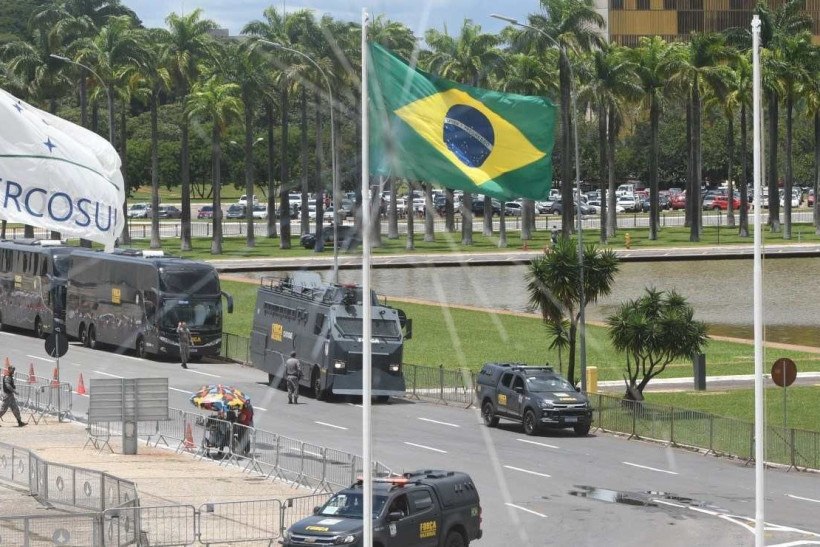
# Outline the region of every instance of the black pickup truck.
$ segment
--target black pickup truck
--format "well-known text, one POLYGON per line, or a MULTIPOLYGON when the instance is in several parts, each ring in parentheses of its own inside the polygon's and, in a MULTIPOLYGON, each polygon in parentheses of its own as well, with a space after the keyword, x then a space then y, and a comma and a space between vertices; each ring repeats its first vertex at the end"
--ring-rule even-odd
MULTIPOLYGON (((373 547, 467 547, 470 542, 481 538, 481 510, 478 493, 470 476, 462 472, 431 470, 421 470, 397 476, 373 480, 373 547)), ((314 509, 314 515, 298 521, 286 530, 280 543, 286 547, 329 545, 363 546, 363 480, 353 485, 335 494, 322 506, 314 509)))
POLYGON ((538 366, 530 366, 514 363, 486 363, 479 374, 476 382, 477 399, 485 425, 489 427, 495 427, 501 418, 522 422, 526 435, 533 435, 543 428, 572 428, 578 436, 586 436, 589 432, 592 420, 592 411, 588 400, 585 395, 579 392, 564 378, 550 367, 538 366))

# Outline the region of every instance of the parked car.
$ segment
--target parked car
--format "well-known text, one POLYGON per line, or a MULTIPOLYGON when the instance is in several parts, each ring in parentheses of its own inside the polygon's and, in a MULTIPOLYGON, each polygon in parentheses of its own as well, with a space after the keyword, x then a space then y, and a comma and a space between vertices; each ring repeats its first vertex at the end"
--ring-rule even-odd
MULTIPOLYGON (((558 215, 562 214, 563 205, 562 200, 559 198, 553 201, 551 206, 549 209, 549 213, 558 215)), ((586 203, 582 202, 580 207, 582 216, 585 215, 596 214, 593 212, 595 208, 592 208, 586 203)), ((573 208, 576 206, 573 202, 573 208)))
POLYGON ((145 203, 134 203, 129 206, 127 213, 128 218, 148 218, 150 211, 150 205, 145 203))
POLYGON ((246 214, 246 206, 238 204, 233 204, 229 206, 225 218, 230 219, 234 219, 245 218, 246 214))
POLYGON ((172 205, 159 205, 157 212, 157 217, 161 219, 176 219, 181 218, 181 211, 176 207, 172 205))
POLYGON ((814 206, 815 198, 815 194, 814 189, 810 189, 808 192, 807 199, 807 205, 808 207, 812 207, 814 206))
POLYGON ((213 206, 209 205, 204 205, 198 210, 197 217, 199 219, 208 219, 213 218, 213 206))
POLYGON ((516 201, 509 201, 504 203, 505 211, 506 216, 522 216, 523 212, 523 207, 521 203, 516 201))
MULTIPOLYGON (((337 227, 339 241, 338 245, 340 250, 349 250, 353 249, 362 242, 362 238, 353 226, 344 226, 340 225, 337 227)), ((316 241, 315 233, 311 232, 301 235, 300 240, 300 245, 307 249, 314 249, 316 241)), ((333 246, 334 234, 334 226, 325 226, 322 230, 322 235, 325 245, 333 246)))
POLYGON ((326 222, 332 222, 335 220, 334 207, 330 206, 325 209, 324 208, 323 216, 323 220, 326 222))
POLYGON ((252 215, 253 219, 268 219, 268 206, 264 204, 258 204, 253 206, 252 215))
POLYGON ((670 208, 673 210, 680 210, 685 209, 686 205, 686 196, 684 192, 680 192, 671 195, 670 200, 670 208))
MULTIPOLYGON (((245 205, 246 207, 248 202, 247 195, 241 195, 237 203, 240 205, 245 205)), ((258 205, 258 200, 257 196, 253 195, 252 198, 253 205, 258 205)))
MULTIPOLYGON (((710 208, 713 210, 722 210, 724 211, 728 209, 728 196, 721 195, 714 197, 710 208)), ((736 195, 732 201, 732 207, 734 211, 740 210, 740 200, 736 195)))
POLYGON ((639 200, 633 195, 622 195, 617 198, 616 205, 623 207, 625 212, 637 212, 641 210, 641 204, 639 200))

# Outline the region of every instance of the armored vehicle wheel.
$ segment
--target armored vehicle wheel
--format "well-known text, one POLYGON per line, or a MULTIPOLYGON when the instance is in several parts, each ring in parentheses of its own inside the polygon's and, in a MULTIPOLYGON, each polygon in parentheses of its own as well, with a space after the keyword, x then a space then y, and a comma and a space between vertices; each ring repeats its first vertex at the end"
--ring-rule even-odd
POLYGON ((44 338, 44 329, 40 318, 38 316, 35 320, 34 331, 35 337, 39 339, 44 338))
POLYGON ((468 545, 465 541, 463 536, 459 532, 455 531, 451 531, 447 536, 444 545, 446 547, 465 547, 468 545))
POLYGON ((499 422, 499 418, 494 415, 493 406, 490 401, 486 401, 482 406, 482 416, 484 424, 488 427, 496 427, 499 422))
POLYGON ((527 410, 524 415, 523 421, 523 425, 525 434, 530 435, 535 435, 537 431, 537 424, 535 415, 532 410, 527 410))
POLYGON ((314 368, 312 375, 311 383, 313 390, 315 399, 320 401, 326 399, 328 395, 328 391, 321 387, 321 375, 318 368, 314 368))
POLYGON ((591 428, 591 423, 586 424, 579 424, 574 427, 574 431, 577 436, 587 436, 591 428))
POLYGON ((94 325, 89 325, 88 330, 87 337, 88 347, 92 349, 98 349, 98 343, 96 337, 96 333, 94 325))
POLYGON ((147 358, 147 351, 144 339, 143 337, 138 337, 136 344, 136 350, 137 356, 143 359, 147 358))

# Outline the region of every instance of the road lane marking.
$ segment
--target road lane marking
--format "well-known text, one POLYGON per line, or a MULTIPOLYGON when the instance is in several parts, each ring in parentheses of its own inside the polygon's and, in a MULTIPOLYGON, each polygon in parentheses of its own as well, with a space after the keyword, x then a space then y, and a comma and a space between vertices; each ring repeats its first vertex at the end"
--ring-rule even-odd
POLYGON ((105 376, 122 379, 124 378, 123 376, 119 376, 117 375, 104 372, 95 370, 92 371, 92 372, 105 376))
POLYGON ((799 500, 812 502, 816 503, 820 503, 820 500, 804 497, 794 495, 790 494, 786 494, 787 496, 788 497, 799 500))
POLYGON ((623 464, 643 469, 674 475, 678 475, 678 473, 673 471, 665 470, 657 468, 642 465, 634 463, 623 461, 623 464))
POLYGON ((456 424, 440 421, 435 420, 427 418, 419 417, 419 420, 446 426, 452 427, 459 428, 460 426, 456 424))
POLYGON ((183 393, 188 395, 192 395, 195 393, 193 392, 176 388, 172 387, 169 387, 169 390, 178 392, 183 393))
POLYGON ((679 508, 685 508, 688 506, 668 501, 665 500, 652 498, 653 499, 650 499, 651 502, 674 507, 679 508))
POLYGON ((46 362, 52 363, 56 363, 56 361, 51 359, 45 358, 38 356, 27 354, 26 356, 30 358, 46 362))
POLYGON ((265 411, 269 410, 267 408, 259 407, 254 405, 253 407, 254 411, 258 410, 259 411, 265 411))
POLYGON ((423 445, 410 442, 404 442, 404 444, 424 449, 432 451, 439 453, 445 454, 448 453, 444 450, 439 449, 423 445))
POLYGON ((518 438, 520 439, 516 439, 517 441, 544 447, 556 449, 559 449, 560 447, 553 445, 548 444, 530 440, 524 439, 518 438))
POLYGON ((515 508, 526 512, 543 518, 547 518, 547 515, 519 506, 511 503, 505 503, 507 506, 515 508))
POLYGON ((552 477, 550 475, 533 471, 520 468, 507 465, 502 466, 508 469, 525 473, 534 475, 542 477, 548 478, 552 477))
POLYGON ((195 370, 191 369, 187 369, 187 371, 193 373, 202 375, 215 378, 220 378, 220 376, 195 370))
POLYGON ((336 425, 323 422, 319 421, 315 421, 314 423, 328 427, 334 428, 337 429, 346 430, 349 428, 345 427, 336 425))

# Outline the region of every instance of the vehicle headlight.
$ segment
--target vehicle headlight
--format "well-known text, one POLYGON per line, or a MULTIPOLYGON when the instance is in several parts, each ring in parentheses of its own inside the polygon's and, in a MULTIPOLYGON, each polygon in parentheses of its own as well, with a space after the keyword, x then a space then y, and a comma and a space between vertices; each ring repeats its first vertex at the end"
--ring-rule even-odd
POLYGON ((553 401, 547 400, 541 400, 540 403, 540 407, 543 408, 554 408, 554 404, 553 401))
POLYGON ((400 370, 400 364, 390 364, 389 367, 389 371, 394 373, 398 373, 400 370))
POLYGON ((343 361, 338 361, 338 360, 334 362, 334 369, 337 370, 345 370, 346 368, 346 363, 343 361))
POLYGON ((335 538, 334 544, 338 545, 349 544, 353 543, 357 541, 357 536, 353 534, 349 534, 345 535, 342 535, 335 538))

